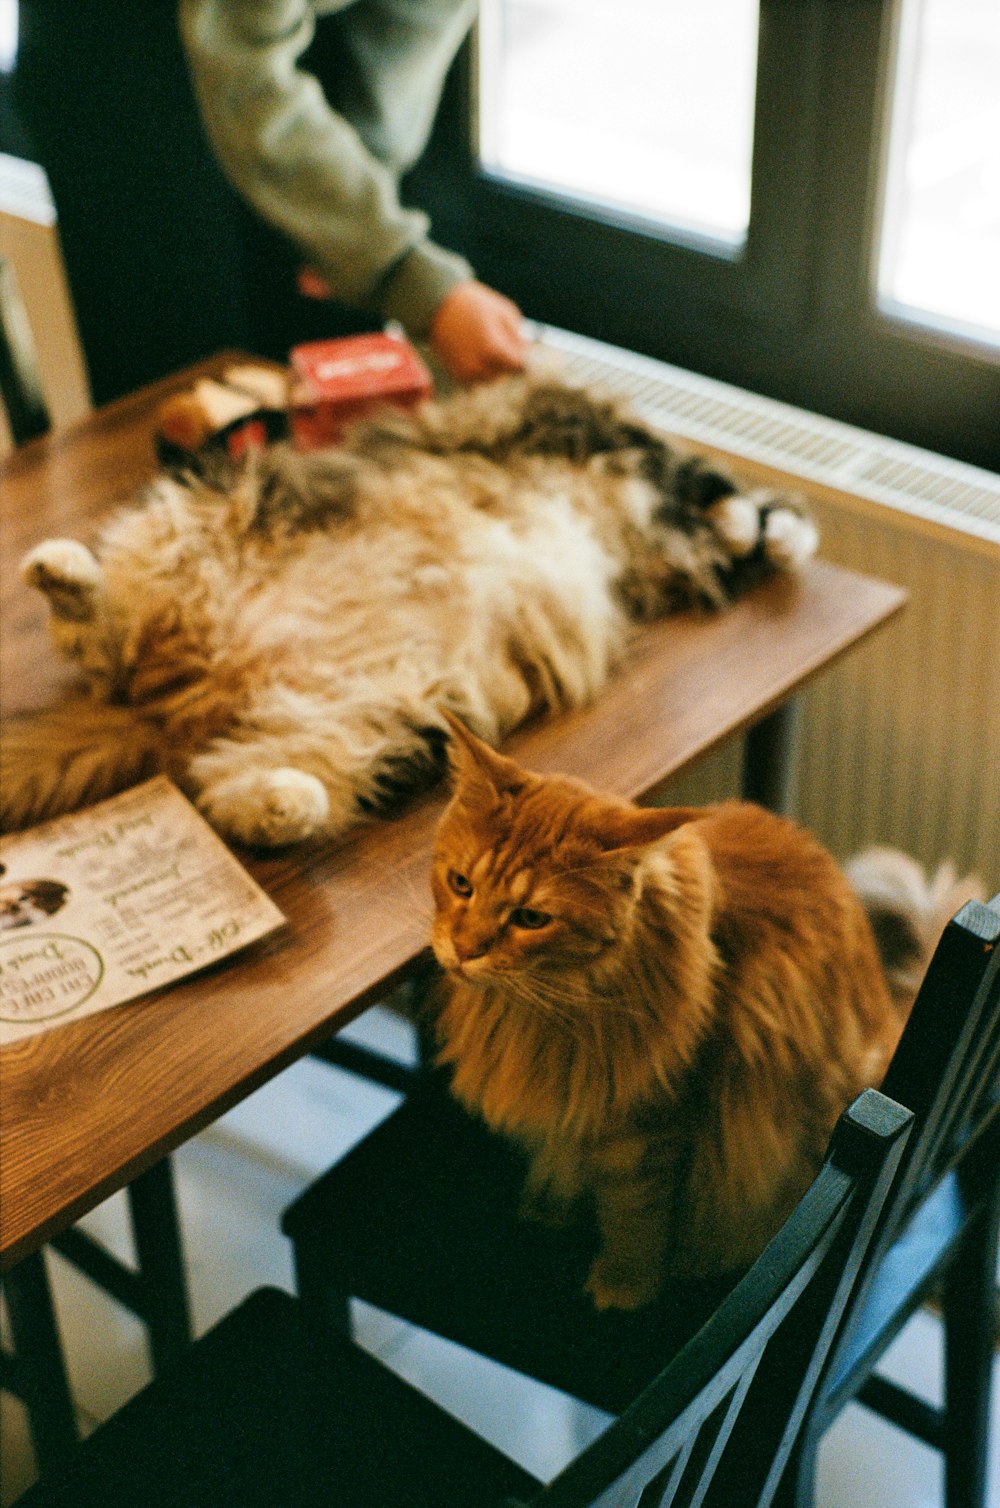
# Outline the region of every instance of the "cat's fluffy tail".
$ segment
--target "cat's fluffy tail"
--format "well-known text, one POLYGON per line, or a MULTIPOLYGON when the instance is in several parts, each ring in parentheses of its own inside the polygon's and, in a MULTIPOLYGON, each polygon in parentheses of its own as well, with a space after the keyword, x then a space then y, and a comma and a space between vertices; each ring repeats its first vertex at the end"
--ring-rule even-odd
POLYGON ((5 723, 0 734, 0 832, 20 829, 117 793, 132 783, 162 771, 166 760, 155 728, 130 709, 83 699, 63 707, 5 723))
POLYGON ((983 885, 975 874, 959 878, 953 863, 945 862, 930 876, 919 862, 901 851, 885 847, 872 847, 859 854, 844 868, 869 917, 893 997, 901 1007, 909 1010, 942 932, 953 915, 970 899, 984 899, 983 885))

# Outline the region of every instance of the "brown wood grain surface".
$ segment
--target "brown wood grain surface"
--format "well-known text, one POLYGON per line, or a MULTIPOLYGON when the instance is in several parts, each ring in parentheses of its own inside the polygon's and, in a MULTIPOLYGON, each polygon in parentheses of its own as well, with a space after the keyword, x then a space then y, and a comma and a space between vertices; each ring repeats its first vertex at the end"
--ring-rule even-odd
MULTIPOLYGON (((438 792, 414 802, 397 820, 367 824, 339 843, 311 844, 274 856, 238 854, 288 917, 287 927, 213 970, 141 999, 0 1049, 0 1266, 7 1267, 142 1171, 386 992, 425 955, 428 932, 430 846, 442 798, 438 792)), ((509 740, 509 751, 540 771, 565 771, 629 797, 642 797, 723 740, 751 726, 903 606, 899 589, 817 560, 797 580, 773 579, 721 614, 683 613, 638 631, 628 659, 595 706, 526 730, 509 740)), ((99 411, 60 435, 29 444, 0 469, 0 622, 0 701, 5 719, 52 703, 72 681, 47 643, 45 604, 18 579, 20 553, 48 535, 90 537, 95 522, 154 473, 153 412, 158 401, 202 372, 222 370, 225 356, 99 411)))

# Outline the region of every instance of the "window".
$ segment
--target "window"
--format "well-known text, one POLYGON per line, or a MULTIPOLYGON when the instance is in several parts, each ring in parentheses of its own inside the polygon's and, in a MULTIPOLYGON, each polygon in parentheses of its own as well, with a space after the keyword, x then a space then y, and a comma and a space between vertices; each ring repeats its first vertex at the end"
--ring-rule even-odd
POLYGON ((597 212, 610 209, 732 245, 745 242, 749 219, 758 0, 716 0, 714 7, 665 4, 658 0, 488 0, 480 11, 478 142, 480 161, 493 174, 574 199, 597 212))
POLYGON ((482 0, 481 27, 442 112, 432 148, 413 185, 432 213, 438 239, 465 250, 482 276, 516 297, 528 315, 972 462, 1000 470, 1000 337, 997 333, 998 199, 996 79, 1000 77, 1000 24, 995 0, 482 0))
POLYGON ((887 181, 883 209, 878 277, 879 306, 888 312, 945 328, 975 340, 1000 345, 1000 7, 993 0, 906 0, 901 11, 894 73, 887 181))

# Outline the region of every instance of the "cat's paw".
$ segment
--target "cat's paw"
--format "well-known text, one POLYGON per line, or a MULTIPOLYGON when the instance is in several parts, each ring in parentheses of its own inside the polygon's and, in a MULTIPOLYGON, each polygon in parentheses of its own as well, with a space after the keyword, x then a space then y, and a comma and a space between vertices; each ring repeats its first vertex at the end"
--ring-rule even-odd
POLYGON ((277 847, 300 841, 313 835, 323 827, 329 815, 329 800, 323 783, 308 773, 288 767, 242 775, 202 791, 197 803, 210 822, 233 839, 252 846, 277 847))
POLYGON ((778 506, 768 510, 764 523, 763 538, 764 555, 773 565, 785 570, 798 570, 815 554, 819 541, 818 529, 812 520, 791 508, 778 506))
POLYGON ((752 553, 759 541, 761 528, 760 508, 749 497, 734 493, 718 500, 707 508, 706 515, 713 530, 721 540, 729 554, 735 559, 741 559, 752 553))
POLYGON ((101 566, 91 552, 81 543, 72 539, 55 538, 43 541, 25 556, 21 563, 21 573, 27 584, 41 591, 48 599, 53 612, 58 618, 83 622, 93 617, 95 601, 102 582, 101 566))
POLYGON ((598 1311, 612 1310, 635 1311, 653 1302, 659 1293, 661 1278, 654 1262, 640 1269, 635 1264, 627 1264, 618 1258, 601 1253, 592 1263, 585 1287, 598 1311))

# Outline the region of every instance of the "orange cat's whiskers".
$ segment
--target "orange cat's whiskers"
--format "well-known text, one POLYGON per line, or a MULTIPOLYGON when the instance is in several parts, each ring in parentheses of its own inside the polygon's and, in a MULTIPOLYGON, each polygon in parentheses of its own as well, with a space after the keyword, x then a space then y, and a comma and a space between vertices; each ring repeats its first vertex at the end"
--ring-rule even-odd
POLYGON ((510 983, 505 992, 508 998, 568 1027, 575 1033, 579 1033, 581 1023, 578 1013, 565 1007, 574 1003, 572 997, 568 994, 562 997, 538 987, 532 987, 524 977, 510 983))

